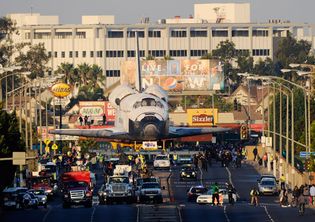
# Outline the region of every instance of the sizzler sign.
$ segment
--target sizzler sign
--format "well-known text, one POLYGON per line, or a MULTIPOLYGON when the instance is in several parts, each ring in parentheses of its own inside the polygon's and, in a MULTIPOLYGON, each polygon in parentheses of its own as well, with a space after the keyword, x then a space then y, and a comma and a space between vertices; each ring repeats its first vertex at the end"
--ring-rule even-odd
POLYGON ((192 118, 192 123, 212 123, 213 121, 213 116, 211 115, 202 114, 198 115, 193 115, 192 118))
POLYGON ((65 83, 58 83, 56 84, 51 87, 51 91, 54 96, 57 97, 62 98, 68 96, 71 92, 71 86, 65 83))

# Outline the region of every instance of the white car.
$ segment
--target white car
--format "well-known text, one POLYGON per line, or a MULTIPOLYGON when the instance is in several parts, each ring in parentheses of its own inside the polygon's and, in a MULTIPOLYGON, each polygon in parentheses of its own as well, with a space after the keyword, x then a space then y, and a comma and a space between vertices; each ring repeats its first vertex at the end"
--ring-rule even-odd
POLYGON ((153 161, 153 165, 155 169, 159 168, 170 169, 170 160, 168 156, 169 155, 164 155, 160 154, 162 155, 157 155, 155 158, 154 163, 153 161))
MULTIPOLYGON (((212 190, 210 190, 203 194, 197 197, 196 203, 201 204, 212 204, 212 190)), ((219 189, 219 201, 221 205, 224 204, 229 203, 228 192, 225 188, 221 189, 219 189)), ((233 192, 232 197, 235 203, 237 199, 237 197, 235 193, 234 193, 233 192)))

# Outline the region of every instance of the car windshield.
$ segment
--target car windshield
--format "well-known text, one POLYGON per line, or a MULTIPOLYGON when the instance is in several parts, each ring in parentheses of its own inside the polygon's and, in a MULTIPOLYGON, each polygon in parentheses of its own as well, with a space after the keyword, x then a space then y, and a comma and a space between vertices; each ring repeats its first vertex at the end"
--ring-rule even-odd
POLYGON ((205 188, 192 188, 191 191, 193 193, 204 193, 208 190, 205 188))
POLYGON ((32 192, 36 195, 45 195, 45 191, 43 190, 35 190, 32 192))
POLYGON ((160 185, 157 183, 144 183, 142 186, 143 189, 158 188, 160 188, 160 185))
POLYGON ((267 185, 274 186, 275 185, 275 181, 273 180, 262 180, 261 183, 261 185, 267 185))
POLYGON ((157 155, 156 160, 168 160, 168 157, 166 156, 158 156, 157 155))
POLYGON ((80 181, 74 181, 72 182, 68 182, 64 185, 69 188, 83 187, 87 186, 87 183, 80 181))
POLYGON ((128 177, 112 177, 109 179, 109 183, 129 183, 129 181, 128 177))

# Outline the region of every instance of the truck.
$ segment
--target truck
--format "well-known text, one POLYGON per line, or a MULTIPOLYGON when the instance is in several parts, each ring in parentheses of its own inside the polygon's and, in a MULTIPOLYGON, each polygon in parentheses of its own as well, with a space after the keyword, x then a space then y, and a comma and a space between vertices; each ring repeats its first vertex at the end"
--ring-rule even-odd
POLYGON ((83 205, 86 207, 92 207, 92 195, 90 171, 75 171, 73 172, 65 172, 62 176, 62 184, 63 202, 63 206, 64 208, 68 208, 72 205, 83 205))
POLYGON ((131 170, 131 167, 127 165, 116 165, 113 176, 109 176, 105 185, 105 188, 100 201, 103 203, 110 204, 114 202, 122 201, 124 202, 131 203, 135 201, 136 199, 132 183, 132 178, 128 177, 131 170))

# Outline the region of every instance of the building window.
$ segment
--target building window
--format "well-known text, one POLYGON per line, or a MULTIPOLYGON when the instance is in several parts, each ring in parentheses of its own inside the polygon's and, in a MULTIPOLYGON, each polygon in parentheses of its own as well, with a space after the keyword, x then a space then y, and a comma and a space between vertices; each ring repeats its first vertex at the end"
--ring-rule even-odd
POLYGON ((52 52, 50 50, 48 53, 48 57, 51 58, 52 56, 52 52))
POLYGON ((106 77, 120 77, 120 70, 106 70, 106 77))
MULTIPOLYGON (((134 38, 135 36, 135 32, 137 31, 131 31, 127 31, 127 34, 128 38, 134 38)), ((138 31, 137 30, 138 34, 139 39, 140 38, 144 38, 145 36, 144 31, 138 31)))
POLYGON ((269 33, 268 30, 253 30, 252 33, 253 36, 258 37, 268 37, 269 33))
POLYGON ((106 57, 110 58, 119 57, 124 57, 124 51, 120 50, 116 51, 109 50, 111 51, 106 51, 106 57))
POLYGON ((77 59, 79 55, 78 51, 75 51, 75 56, 77 59))
POLYGON ((55 34, 55 38, 60 39, 67 39, 72 38, 72 32, 56 32, 55 34))
POLYGON ((236 49, 236 55, 239 56, 248 56, 249 54, 249 50, 247 49, 236 49))
POLYGON ((190 53, 191 56, 196 57, 200 57, 204 56, 208 54, 208 51, 206 50, 191 50, 190 53))
POLYGON ((57 52, 54 52, 54 57, 57 58, 58 54, 57 52))
POLYGON ((149 54, 154 57, 164 57, 166 54, 166 50, 149 50, 149 54))
POLYGON ((232 30, 232 37, 248 37, 249 35, 249 34, 248 30, 232 30))
POLYGON ((76 38, 83 39, 87 38, 86 37, 86 32, 76 32, 76 38))
POLYGON ((187 37, 187 31, 185 30, 171 30, 171 37, 181 38, 186 37, 187 37))
POLYGON ((72 58, 73 56, 73 52, 71 50, 69 53, 69 58, 72 58))
POLYGON ((90 57, 93 58, 94 56, 94 51, 90 51, 90 57))
POLYGON ((212 30, 212 37, 228 37, 228 31, 226 30, 212 30))
POLYGON ((49 32, 35 32, 34 35, 34 39, 47 39, 51 38, 51 33, 49 32))
POLYGON ((173 57, 186 57, 187 55, 187 50, 170 50, 170 56, 173 57))
POLYGON ((63 50, 61 53, 61 58, 65 58, 65 52, 63 50))
POLYGON ((135 57, 135 51, 131 50, 128 50, 127 53, 127 57, 135 57))
POLYGON ((86 51, 82 51, 82 57, 85 58, 86 56, 86 51))
POLYGON ((96 57, 97 56, 98 58, 102 58, 103 56, 103 51, 97 51, 96 57))
POLYGON ((253 49, 252 54, 254 56, 269 56, 270 54, 270 50, 268 49, 253 49))
POLYGON ((190 32, 190 36, 193 37, 207 37, 207 31, 205 30, 191 30, 190 32))
POLYGON ((124 31, 108 31, 108 38, 123 38, 124 37, 123 32, 124 31))
POLYGON ((161 31, 151 30, 149 30, 148 33, 148 37, 153 38, 161 38, 161 31))

